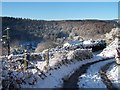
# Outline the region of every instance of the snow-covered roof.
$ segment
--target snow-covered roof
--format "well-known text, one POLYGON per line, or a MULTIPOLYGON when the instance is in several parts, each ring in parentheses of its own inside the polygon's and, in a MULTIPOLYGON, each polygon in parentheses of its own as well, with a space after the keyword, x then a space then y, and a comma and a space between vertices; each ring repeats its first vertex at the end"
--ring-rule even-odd
POLYGON ((89 40, 90 41, 83 41, 83 44, 91 44, 93 43, 89 40))
POLYGON ((72 42, 67 42, 72 45, 81 44, 83 42, 81 41, 70 41, 72 42))

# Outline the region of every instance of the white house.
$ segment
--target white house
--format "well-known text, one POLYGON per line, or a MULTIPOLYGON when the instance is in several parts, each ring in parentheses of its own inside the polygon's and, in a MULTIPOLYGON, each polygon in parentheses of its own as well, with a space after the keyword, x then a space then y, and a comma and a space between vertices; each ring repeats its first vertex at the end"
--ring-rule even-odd
POLYGON ((82 43, 82 41, 70 41, 72 42, 68 42, 63 45, 63 47, 68 47, 76 45, 81 45, 82 43))

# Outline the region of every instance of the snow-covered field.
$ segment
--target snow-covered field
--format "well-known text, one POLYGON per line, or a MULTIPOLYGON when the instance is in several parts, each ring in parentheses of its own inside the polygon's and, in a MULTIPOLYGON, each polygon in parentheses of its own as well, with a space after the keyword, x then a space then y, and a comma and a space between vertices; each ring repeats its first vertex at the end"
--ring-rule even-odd
POLYGON ((45 80, 39 79, 41 78, 37 76, 37 83, 34 85, 28 85, 30 84, 26 85, 27 84, 22 85, 22 88, 29 88, 27 87, 32 88, 47 88, 45 87, 50 88, 55 88, 62 87, 63 81, 64 79, 69 78, 70 74, 71 74, 77 69, 84 64, 96 61, 98 60, 98 61, 104 58, 97 56, 95 56, 91 59, 87 59, 83 61, 79 61, 75 60, 73 63, 66 65, 61 66, 60 69, 54 70, 52 70, 47 73, 46 72, 47 78, 43 79, 45 80))
MULTIPOLYGON (((51 88, 62 87, 63 81, 63 80, 67 78, 77 69, 84 64, 90 63, 91 62, 98 61, 104 59, 113 57, 114 52, 110 52, 111 48, 111 46, 113 46, 114 43, 113 42, 109 48, 103 50, 102 54, 96 55, 93 56, 91 50, 80 49, 76 50, 66 50, 60 49, 62 50, 56 50, 50 53, 53 53, 54 57, 50 57, 50 61, 49 66, 45 67, 44 67, 46 64, 46 62, 42 60, 31 61, 31 62, 34 67, 34 68, 27 69, 26 71, 22 70, 22 68, 19 69, 19 67, 21 67, 17 62, 16 66, 14 63, 15 68, 14 66, 15 69, 12 70, 12 69, 6 67, 10 66, 7 62, 3 62, 3 63, 5 66, 3 68, 3 79, 8 78, 9 80, 11 76, 18 86, 16 87, 27 88, 51 88), (109 54, 108 52, 109 50, 109 54)), ((97 71, 104 63, 102 65, 102 61, 101 64, 98 64, 96 70, 92 72, 94 73, 90 75, 94 75, 93 77, 93 81, 97 79, 96 88, 97 86, 99 84, 100 84, 102 88, 103 83, 102 85, 101 83, 102 83, 99 79, 99 74, 98 76, 97 71)), ((86 75, 83 75, 83 77, 85 76, 89 76, 86 72, 86 75)), ((88 70, 89 75, 92 69, 90 69, 90 71, 88 70)), ((91 68, 95 66, 93 64, 93 66, 91 68)), ((13 56, 16 57, 18 56, 13 56)), ((106 63, 108 62, 107 60, 106 63)), ((90 80, 89 78, 88 80, 90 80)))
MULTIPOLYGON (((35 69, 29 69, 24 72, 18 71, 12 71, 13 73, 9 76, 13 76, 17 83, 22 88, 51 88, 62 87, 63 81, 63 80, 67 78, 77 69, 82 65, 87 63, 97 61, 98 59, 98 61, 104 58, 105 58, 107 57, 103 57, 94 55, 93 58, 89 59, 78 60, 74 59, 70 62, 71 63, 60 65, 62 66, 57 65, 59 60, 59 64, 60 62, 63 58, 61 54, 57 54, 56 58, 51 59, 50 66, 48 66, 48 70, 43 70, 44 65, 45 67, 45 63, 46 62, 42 61, 44 63, 40 63, 42 62, 40 61, 33 62, 34 64, 38 69, 38 70, 34 68, 35 69), (42 74, 41 75, 41 70, 44 73, 42 74)), ((74 52, 69 52, 68 56, 68 60, 70 60, 72 56, 72 53, 74 52)), ((9 72, 4 72, 4 74, 8 73, 9 72)), ((10 70, 9 74, 11 72, 10 70)))
MULTIPOLYGON (((5 66, 3 66, 3 79, 9 78, 8 79, 8 80, 12 78, 13 82, 16 82, 17 86, 17 87, 26 88, 47 88, 54 88, 60 86, 63 78, 68 77, 68 75, 76 69, 79 65, 83 63, 82 61, 85 61, 85 59, 92 58, 93 54, 92 54, 91 50, 87 49, 78 49, 69 51, 55 52, 54 54, 54 58, 50 58, 50 61, 49 66, 45 67, 46 66, 46 62, 42 60, 43 61, 39 60, 33 61, 35 60, 30 61, 30 63, 32 67, 24 71, 25 70, 21 67, 24 67, 24 65, 20 65, 20 62, 16 62, 16 59, 14 59, 11 61, 6 61, 6 60, 1 63, 5 66), (50 82, 52 83, 47 83, 50 82)), ((4 83, 6 83, 5 81, 4 83)))
POLYGON ((103 66, 109 62, 115 61, 113 60, 115 59, 111 59, 111 60, 99 62, 99 63, 91 65, 90 67, 85 74, 81 75, 79 78, 79 83, 78 81, 79 88, 106 88, 106 84, 105 86, 104 83, 103 83, 101 78, 99 72, 102 66, 103 66))

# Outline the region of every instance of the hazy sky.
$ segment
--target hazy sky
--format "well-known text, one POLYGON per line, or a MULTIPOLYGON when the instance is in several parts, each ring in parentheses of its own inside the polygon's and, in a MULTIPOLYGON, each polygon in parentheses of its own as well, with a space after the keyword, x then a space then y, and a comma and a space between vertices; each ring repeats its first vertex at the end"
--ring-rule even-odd
POLYGON ((3 2, 2 5, 2 15, 5 16, 19 17, 26 18, 48 20, 59 20, 78 19, 117 19, 118 17, 118 3, 116 2, 55 2, 23 2, 3 2))

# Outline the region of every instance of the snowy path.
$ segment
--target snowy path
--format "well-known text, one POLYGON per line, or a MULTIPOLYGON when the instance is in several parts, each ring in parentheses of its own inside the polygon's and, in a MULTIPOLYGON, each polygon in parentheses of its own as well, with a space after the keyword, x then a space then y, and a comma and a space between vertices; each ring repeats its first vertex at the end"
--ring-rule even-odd
MULTIPOLYGON (((99 85, 96 85, 96 83, 98 80, 100 81, 102 79, 100 78, 99 71, 101 67, 110 62, 113 62, 114 60, 113 59, 101 60, 99 61, 90 62, 90 63, 88 63, 81 66, 78 70, 75 71, 68 79, 64 81, 64 83, 63 83, 63 88, 74 88, 74 89, 77 89, 79 85, 79 88, 92 88, 93 87, 94 88, 96 87, 96 88, 100 88, 100 86, 99 85), (80 79, 81 79, 80 82, 78 82, 79 77, 82 77, 80 79), (91 84, 93 82, 93 84, 95 84, 96 86, 93 86, 91 84), (99 79, 97 80, 97 79, 99 79), (93 81, 91 82, 91 81, 93 81), (87 84, 86 83, 87 82, 87 84), (77 84, 77 83, 79 83, 77 84), (86 85, 88 85, 86 86, 86 85), (96 82, 95 82, 96 81, 96 82), (91 86, 92 86, 92 87, 91 86)), ((97 82, 100 83, 100 85, 101 85, 102 82, 102 86, 101 87, 103 88, 106 87, 102 81, 101 82, 97 82)))
POLYGON ((114 87, 115 87, 120 90, 120 65, 112 64, 114 65, 110 66, 106 73, 107 76, 109 80, 111 80, 112 83, 114 87))
POLYGON ((115 63, 113 62, 109 62, 111 63, 108 63, 104 66, 103 66, 99 72, 101 76, 101 78, 104 84, 106 85, 107 89, 111 90, 115 89, 113 90, 117 90, 117 88, 116 88, 108 77, 106 73, 108 70, 109 72, 109 69, 110 67, 115 65, 115 63))
POLYGON ((113 59, 109 60, 96 63, 90 66, 86 73, 80 76, 79 79, 79 83, 78 81, 79 88, 107 88, 105 84, 103 83, 100 75, 99 72, 101 68, 102 67, 108 63, 110 63, 114 61, 113 59))

